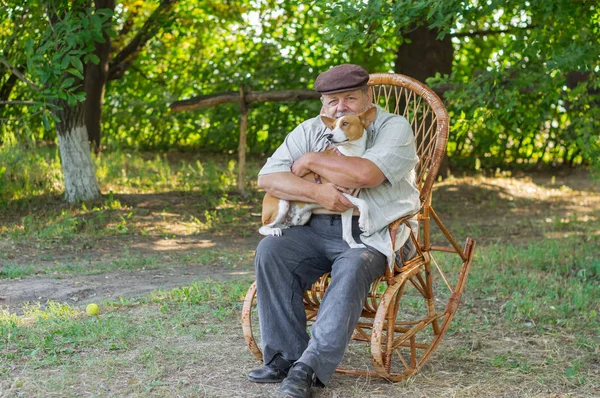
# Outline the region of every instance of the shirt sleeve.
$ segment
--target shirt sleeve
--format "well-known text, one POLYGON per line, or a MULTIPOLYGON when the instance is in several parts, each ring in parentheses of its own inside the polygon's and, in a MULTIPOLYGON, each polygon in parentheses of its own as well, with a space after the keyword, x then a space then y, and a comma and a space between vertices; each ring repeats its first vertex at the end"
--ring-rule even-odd
POLYGON ((267 161, 260 171, 259 175, 269 174, 279 172, 290 172, 294 160, 298 158, 305 153, 309 151, 307 132, 304 123, 299 125, 287 135, 284 141, 276 150, 271 157, 268 158, 267 161))
POLYGON ((400 183, 414 168, 418 162, 418 158, 416 152, 414 136, 411 126, 405 118, 398 116, 391 116, 381 124, 381 126, 375 130, 376 137, 373 146, 368 149, 363 156, 363 158, 370 160, 382 171, 388 181, 394 186, 400 183))

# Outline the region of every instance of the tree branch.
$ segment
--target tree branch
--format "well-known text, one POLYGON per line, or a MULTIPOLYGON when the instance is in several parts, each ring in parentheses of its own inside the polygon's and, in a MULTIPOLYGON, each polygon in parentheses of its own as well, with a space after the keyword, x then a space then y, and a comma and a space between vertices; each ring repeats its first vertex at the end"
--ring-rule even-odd
POLYGON ((8 76, 8 77, 4 83, 0 87, 0 100, 8 100, 9 97, 18 79, 16 76, 9 71, 8 76))
POLYGON ((162 86, 166 88, 167 86, 165 82, 164 81, 160 81, 156 79, 153 79, 149 77, 140 69, 135 66, 131 66, 131 68, 142 76, 146 80, 158 85, 162 86))
POLYGON ((147 43, 151 39, 159 32, 160 28, 159 20, 169 12, 177 0, 162 0, 158 7, 155 9, 138 33, 114 58, 109 64, 108 81, 120 78, 130 66, 139 52, 147 43))
POLYGON ((11 118, 0 118, 0 120, 5 121, 10 121, 21 120, 31 118, 43 112, 43 110, 40 110, 30 115, 25 116, 21 117, 11 118))
POLYGON ((39 92, 40 88, 24 76, 20 71, 13 67, 8 62, 4 57, 0 57, 0 63, 4 64, 11 72, 21 80, 31 87, 34 91, 39 92))
POLYGON ((31 101, 25 101, 16 100, 12 101, 0 101, 0 105, 33 105, 37 104, 37 102, 31 101))
POLYGON ((482 36, 495 35, 504 33, 508 33, 512 32, 516 30, 521 30, 535 28, 537 25, 528 25, 524 27, 512 27, 508 29, 492 29, 480 31, 459 32, 448 35, 451 37, 467 37, 482 36))
MULTIPOLYGON (((175 112, 179 111, 192 110, 221 104, 231 102, 240 102, 240 92, 224 92, 200 96, 185 100, 177 101, 173 103, 169 106, 171 110, 175 112)), ((296 90, 283 90, 263 92, 255 92, 249 91, 245 92, 245 103, 275 101, 279 102, 284 101, 293 101, 311 99, 318 99, 321 95, 316 91, 304 89, 296 90)))

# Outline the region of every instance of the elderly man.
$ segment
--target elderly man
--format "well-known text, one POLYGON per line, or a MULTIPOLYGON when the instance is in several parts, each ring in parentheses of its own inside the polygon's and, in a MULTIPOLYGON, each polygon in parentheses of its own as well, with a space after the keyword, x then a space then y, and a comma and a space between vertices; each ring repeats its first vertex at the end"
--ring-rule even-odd
MULTIPOLYGON (((326 135, 327 129, 319 117, 305 121, 292 131, 260 171, 257 185, 278 198, 319 203, 323 208, 315 210, 308 224, 283 230, 282 236, 268 236, 261 241, 256 251, 255 264, 257 284, 257 297, 264 362, 264 366, 249 372, 248 380, 259 383, 281 383, 280 392, 286 397, 307 397, 313 385, 326 385, 342 358, 358 321, 371 284, 377 278, 384 275, 386 264, 393 260, 392 246, 387 229, 389 222, 416 211, 419 206, 418 192, 415 186, 413 169, 417 162, 413 133, 409 124, 403 117, 391 114, 378 107, 376 118, 367 128, 367 150, 362 157, 328 156, 322 153, 328 146, 326 135), (361 231, 358 226, 358 217, 353 217, 353 233, 355 240, 363 243, 367 248, 350 248, 343 238, 340 213, 353 206, 341 193, 353 188, 361 188, 359 197, 367 201, 370 211, 369 230, 361 231), (311 328, 311 336, 307 333, 302 294, 325 272, 331 272, 331 281, 321 304, 318 316, 311 328), (309 172, 315 172, 325 177, 330 183, 316 184, 299 178, 309 172)), ((332 117, 361 113, 372 106, 372 94, 367 85, 369 74, 360 66, 344 63, 317 76, 314 89, 322 94, 322 114, 332 117)))

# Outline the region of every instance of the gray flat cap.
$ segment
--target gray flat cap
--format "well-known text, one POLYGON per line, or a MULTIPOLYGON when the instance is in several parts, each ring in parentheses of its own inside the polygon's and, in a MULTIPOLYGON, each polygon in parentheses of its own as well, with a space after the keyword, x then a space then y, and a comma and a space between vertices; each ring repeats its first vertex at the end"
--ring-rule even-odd
POLYGON ((316 79, 314 85, 315 90, 322 94, 331 94, 358 89, 365 86, 369 80, 369 74, 362 66, 351 64, 342 64, 332 68, 327 71, 320 74, 316 79))

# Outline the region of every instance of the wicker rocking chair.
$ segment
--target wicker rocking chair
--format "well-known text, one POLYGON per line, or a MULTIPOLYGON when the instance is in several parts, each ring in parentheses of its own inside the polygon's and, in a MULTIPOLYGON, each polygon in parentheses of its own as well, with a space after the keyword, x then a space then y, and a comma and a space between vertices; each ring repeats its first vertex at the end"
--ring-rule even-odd
MULTIPOLYGON (((337 372, 357 375, 376 376, 393 381, 399 381, 418 372, 440 344, 457 310, 474 253, 475 241, 469 237, 462 248, 457 244, 432 207, 432 188, 445 152, 448 135, 448 115, 439 97, 427 86, 407 76, 381 73, 371 75, 369 83, 373 92, 375 102, 389 111, 404 116, 411 124, 416 138, 417 152, 420 160, 416 167, 418 187, 420 191, 421 208, 416 215, 419 225, 419 237, 411 232, 409 238, 413 241, 417 252, 414 257, 397 262, 392 270, 388 267, 386 274, 373 283, 352 340, 370 342, 371 361, 374 370, 353 364, 347 367, 346 358, 337 372), (449 245, 435 246, 431 244, 431 239, 445 239, 449 245), (431 218, 440 229, 432 232, 431 218)), ((256 316, 256 282, 248 290, 243 306, 242 315, 243 332, 249 348, 258 360, 262 360, 256 316)), ((324 274, 305 294, 304 301, 309 325, 315 320, 330 279, 329 274, 324 274)), ((390 238, 394 241, 399 226, 403 223, 408 224, 411 215, 393 222, 389 227, 390 238)))

